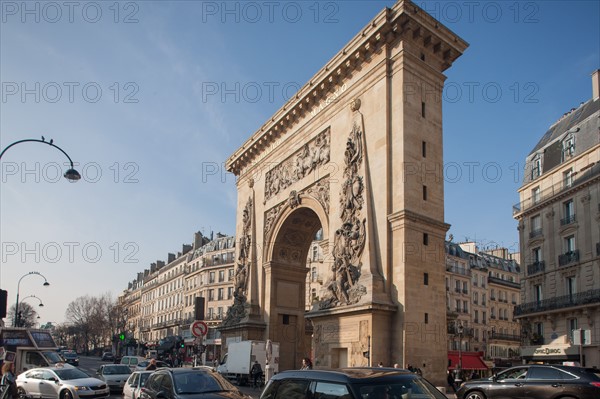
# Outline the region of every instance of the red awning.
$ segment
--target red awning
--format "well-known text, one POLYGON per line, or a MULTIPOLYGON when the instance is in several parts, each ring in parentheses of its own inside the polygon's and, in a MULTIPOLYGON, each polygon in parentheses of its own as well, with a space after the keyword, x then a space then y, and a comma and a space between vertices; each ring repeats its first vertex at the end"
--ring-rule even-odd
MULTIPOLYGON (((482 352, 462 352, 460 355, 462 367, 463 370, 488 370, 488 368, 481 358, 483 354, 482 352)), ((459 351, 449 351, 448 354, 449 364, 448 369, 452 370, 457 368, 459 361, 459 351)))

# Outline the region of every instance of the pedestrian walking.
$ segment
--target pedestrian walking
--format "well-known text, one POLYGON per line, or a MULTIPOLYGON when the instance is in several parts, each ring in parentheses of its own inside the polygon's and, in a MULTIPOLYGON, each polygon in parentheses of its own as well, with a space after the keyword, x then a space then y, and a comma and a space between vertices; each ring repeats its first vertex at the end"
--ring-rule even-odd
POLYGON ((157 370, 156 359, 152 358, 154 359, 151 359, 147 367, 146 366, 146 370, 157 370))
POLYGON ((455 394, 457 390, 455 379, 450 371, 447 371, 447 382, 448 384, 452 389, 455 394))
POLYGON ((253 387, 255 388, 260 387, 259 379, 260 379, 263 373, 262 369, 258 361, 255 361, 255 362, 252 366, 250 373, 253 378, 253 387))
POLYGON ((2 373, 1 383, 2 385, 2 398, 11 399, 18 399, 19 395, 16 384, 15 377, 15 367, 13 362, 4 362, 1 369, 2 373))

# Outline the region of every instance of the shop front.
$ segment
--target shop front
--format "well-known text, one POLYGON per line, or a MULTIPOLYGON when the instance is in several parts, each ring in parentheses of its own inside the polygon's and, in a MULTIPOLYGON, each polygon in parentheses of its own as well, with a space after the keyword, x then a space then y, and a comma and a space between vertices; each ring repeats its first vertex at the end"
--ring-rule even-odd
POLYGON ((448 371, 454 373, 455 379, 462 381, 486 376, 489 369, 483 359, 483 352, 448 351, 448 371))
POLYGON ((527 363, 561 364, 568 362, 569 365, 575 363, 578 365, 580 360, 579 349, 577 346, 569 345, 545 345, 543 346, 527 346, 522 348, 521 351, 522 359, 527 363))

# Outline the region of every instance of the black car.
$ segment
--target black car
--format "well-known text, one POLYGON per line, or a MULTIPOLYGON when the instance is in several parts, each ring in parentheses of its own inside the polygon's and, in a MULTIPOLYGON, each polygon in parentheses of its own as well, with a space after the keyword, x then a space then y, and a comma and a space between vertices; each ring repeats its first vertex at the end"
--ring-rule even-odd
POLYGON ((141 390, 139 397, 141 399, 157 399, 161 398, 176 399, 215 399, 219 398, 236 399, 253 399, 249 396, 245 395, 218 373, 207 368, 179 368, 171 369, 165 368, 159 369, 152 373, 141 390))
POLYGON ((433 399, 446 399, 446 396, 424 378, 407 370, 387 368, 346 368, 333 370, 297 370, 280 372, 270 379, 259 399, 297 399, 306 398, 349 399, 402 399, 406 398, 433 399))
POLYGON ((524 365, 507 369, 489 378, 469 381, 464 383, 455 394, 458 399, 492 399, 509 398, 552 399, 562 398, 577 399, 593 399, 600 398, 600 370, 573 366, 551 365, 524 365))
POLYGON ((104 361, 114 361, 115 359, 115 357, 113 353, 108 351, 102 354, 101 360, 104 361))
POLYGON ((62 355, 66 362, 66 363, 70 364, 74 366, 78 366, 79 364, 79 359, 78 355, 74 352, 63 352, 63 354, 62 355))

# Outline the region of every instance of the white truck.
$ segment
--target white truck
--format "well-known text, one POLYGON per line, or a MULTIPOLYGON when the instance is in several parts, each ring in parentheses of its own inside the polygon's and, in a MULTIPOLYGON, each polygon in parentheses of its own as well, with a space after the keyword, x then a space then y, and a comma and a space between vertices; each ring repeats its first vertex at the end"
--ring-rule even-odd
MULTIPOLYGON (((228 343, 227 351, 217 369, 220 374, 233 381, 239 385, 243 385, 253 380, 250 374, 251 367, 257 360, 265 374, 266 364, 267 366, 267 342, 251 340, 247 341, 232 342, 228 343)), ((271 358, 269 365, 273 367, 274 374, 279 371, 279 343, 271 343, 271 358)))
POLYGON ((64 361, 58 353, 58 349, 49 331, 14 327, 2 327, 0 330, 0 361, 10 361, 15 363, 16 374, 32 368, 51 366, 64 361))

